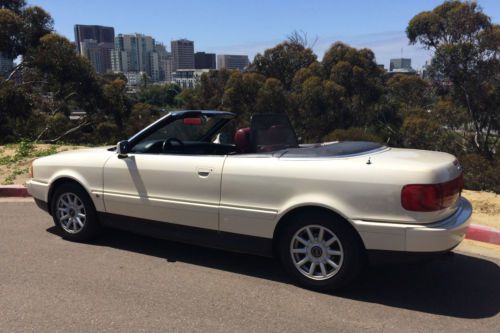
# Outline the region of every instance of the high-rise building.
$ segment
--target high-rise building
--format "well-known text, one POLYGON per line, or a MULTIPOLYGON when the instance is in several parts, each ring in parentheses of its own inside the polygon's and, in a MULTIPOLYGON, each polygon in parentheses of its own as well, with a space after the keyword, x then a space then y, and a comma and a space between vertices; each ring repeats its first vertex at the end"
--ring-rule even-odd
POLYGON ((216 56, 214 53, 196 52, 194 56, 195 58, 195 69, 216 69, 216 56))
POLYGON ((98 43, 109 43, 113 44, 115 35, 113 27, 109 27, 96 25, 74 25, 75 43, 79 53, 81 55, 81 43, 85 40, 94 40, 98 43))
POLYGON ((172 58, 171 53, 168 52, 164 44, 159 43, 155 45, 155 51, 158 55, 159 69, 160 73, 159 74, 159 81, 172 82, 172 71, 173 73, 172 66, 172 58))
POLYGON ((6 76, 10 73, 14 66, 13 60, 3 56, 1 52, 0 54, 0 76, 6 76))
POLYGON ((395 59, 390 59, 390 67, 389 69, 391 72, 396 70, 409 71, 413 71, 412 67, 411 66, 411 59, 409 58, 393 58, 395 59))
POLYGON ((155 41, 152 37, 137 33, 135 34, 118 34, 115 39, 114 48, 111 53, 111 64, 113 72, 144 72, 154 81, 159 80, 159 58, 157 54, 155 54, 155 41))
POLYGON ((79 55, 86 57, 94 68, 99 73, 104 73, 111 70, 111 51, 114 46, 114 27, 109 27, 94 25, 75 25, 74 28, 76 49, 77 48, 79 55))
POLYGON ((99 43, 95 40, 91 39, 84 39, 80 44, 80 51, 82 56, 86 57, 94 68, 97 73, 105 73, 111 69, 111 52, 113 49, 113 43, 99 43))
POLYGON ((229 55, 219 54, 221 55, 217 55, 217 68, 220 69, 233 69, 244 70, 249 64, 249 59, 247 55, 229 55))
POLYGON ((173 61, 173 71, 180 69, 195 69, 194 50, 194 42, 186 39, 176 40, 171 42, 171 49, 173 61))

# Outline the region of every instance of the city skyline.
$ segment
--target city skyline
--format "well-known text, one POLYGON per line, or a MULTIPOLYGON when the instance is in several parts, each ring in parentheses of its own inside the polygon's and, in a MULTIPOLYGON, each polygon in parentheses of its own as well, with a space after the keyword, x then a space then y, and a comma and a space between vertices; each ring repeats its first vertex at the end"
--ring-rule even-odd
MULTIPOLYGON (((313 49, 320 60, 330 44, 339 40, 358 48, 367 47, 373 50, 377 58, 377 62, 389 67, 390 58, 401 57, 412 58, 414 68, 421 68, 432 54, 418 46, 409 46, 404 30, 412 17, 423 10, 430 10, 443 1, 439 0, 415 0, 402 2, 385 0, 375 1, 342 1, 315 3, 304 1, 266 1, 258 0, 251 5, 247 3, 223 0, 215 2, 193 1, 180 2, 154 1, 143 3, 148 5, 138 6, 136 2, 111 0, 105 2, 92 0, 72 3, 70 7, 62 0, 31 0, 29 4, 40 5, 53 15, 57 32, 73 40, 73 25, 80 24, 113 26, 116 33, 130 34, 136 32, 153 36, 160 42, 169 45, 171 41, 184 38, 196 41, 195 52, 203 51, 208 53, 225 54, 248 54, 251 62, 256 53, 260 53, 286 39, 287 35, 295 30, 307 32, 312 40, 317 36, 318 40, 313 49), (217 20, 208 19, 218 16, 217 20), (190 15, 178 15, 186 12, 190 15)), ((492 0, 477 1, 491 17, 493 22, 499 22, 500 2, 492 0)))

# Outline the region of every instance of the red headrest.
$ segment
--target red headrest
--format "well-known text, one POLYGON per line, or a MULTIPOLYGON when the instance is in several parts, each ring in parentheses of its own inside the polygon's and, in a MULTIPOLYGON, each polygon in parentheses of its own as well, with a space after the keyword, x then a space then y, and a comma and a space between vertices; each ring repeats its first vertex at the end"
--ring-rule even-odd
POLYGON ((235 133, 234 140, 234 142, 237 148, 240 153, 247 153, 251 150, 250 133, 250 128, 246 127, 248 128, 242 128, 238 129, 235 133))

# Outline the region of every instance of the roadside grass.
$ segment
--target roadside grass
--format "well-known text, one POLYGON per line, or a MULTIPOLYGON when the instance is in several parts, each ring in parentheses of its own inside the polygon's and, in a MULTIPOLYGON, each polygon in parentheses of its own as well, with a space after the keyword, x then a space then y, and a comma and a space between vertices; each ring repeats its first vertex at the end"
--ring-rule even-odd
POLYGON ((41 144, 37 144, 27 141, 22 141, 16 144, 7 144, 3 146, 0 146, 0 185, 23 184, 28 179, 29 163, 34 159, 58 153, 63 151, 75 149, 86 148, 83 146, 78 146, 59 144, 55 145, 41 144))

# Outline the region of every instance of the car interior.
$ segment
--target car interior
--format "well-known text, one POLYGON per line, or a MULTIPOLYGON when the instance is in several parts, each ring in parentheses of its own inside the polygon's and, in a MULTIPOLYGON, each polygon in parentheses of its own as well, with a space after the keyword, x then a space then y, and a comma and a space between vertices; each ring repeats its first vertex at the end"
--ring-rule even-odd
POLYGON ((188 117, 179 119, 161 128, 137 143, 132 147, 131 152, 146 154, 175 154, 198 155, 219 155, 242 154, 269 153, 286 148, 298 147, 297 137, 286 115, 270 114, 253 115, 249 126, 235 129, 227 124, 231 121, 227 119, 207 119, 212 117, 188 117))

